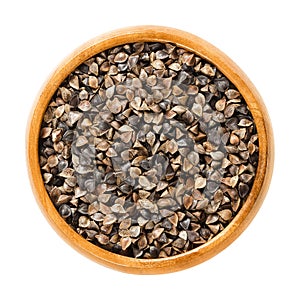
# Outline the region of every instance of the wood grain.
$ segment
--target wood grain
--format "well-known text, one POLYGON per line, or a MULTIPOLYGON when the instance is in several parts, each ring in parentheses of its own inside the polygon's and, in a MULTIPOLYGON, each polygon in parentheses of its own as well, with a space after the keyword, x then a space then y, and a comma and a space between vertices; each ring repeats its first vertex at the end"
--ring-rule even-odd
POLYGON ((124 272, 140 274, 155 274, 179 271, 203 262, 217 254, 230 244, 244 231, 256 214, 260 207, 267 192, 272 175, 274 155, 273 135, 269 117, 261 97, 254 86, 245 74, 234 62, 218 49, 202 39, 192 34, 171 28, 155 26, 141 26, 126 28, 110 32, 99 36, 86 43, 76 50, 61 63, 48 79, 42 88, 33 107, 28 123, 27 138, 27 161, 30 180, 35 197, 45 217, 60 236, 68 243, 78 251, 93 260, 103 265, 124 272), (45 189, 39 166, 38 144, 40 128, 45 110, 54 93, 65 78, 78 66, 84 61, 102 51, 121 44, 148 41, 171 42, 191 51, 211 62, 237 87, 247 103, 256 123, 259 139, 259 160, 256 177, 248 199, 238 214, 225 229, 210 241, 203 245, 181 255, 160 259, 136 259, 114 254, 98 247, 87 241, 74 231, 60 216, 51 201, 45 189))

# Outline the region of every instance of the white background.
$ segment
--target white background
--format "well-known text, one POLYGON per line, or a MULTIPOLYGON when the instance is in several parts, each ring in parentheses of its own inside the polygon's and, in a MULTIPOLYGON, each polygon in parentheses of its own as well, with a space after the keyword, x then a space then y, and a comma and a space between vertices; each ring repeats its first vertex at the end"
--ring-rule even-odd
POLYGON ((141 1, 120 0, 106 1, 16 1, 8 0, 0 3, 0 30, 1 34, 0 63, 0 156, 1 160, 0 217, 1 242, 0 247, 0 299, 109 299, 223 299, 300 299, 299 285, 300 251, 299 245, 300 185, 299 142, 300 98, 300 38, 299 33, 300 23, 298 1, 216 1, 165 1, 161 0, 141 1), (274 173, 269 192, 261 209, 246 231, 231 246, 209 261, 190 269, 176 273, 156 276, 129 275, 105 268, 83 257, 61 240, 43 217, 35 201, 29 184, 25 159, 25 138, 26 124, 32 104, 42 84, 48 75, 63 58, 88 39, 111 30, 126 26, 142 24, 166 25, 188 31, 209 41, 227 54, 245 71, 262 95, 272 120, 275 138, 276 153, 274 173))

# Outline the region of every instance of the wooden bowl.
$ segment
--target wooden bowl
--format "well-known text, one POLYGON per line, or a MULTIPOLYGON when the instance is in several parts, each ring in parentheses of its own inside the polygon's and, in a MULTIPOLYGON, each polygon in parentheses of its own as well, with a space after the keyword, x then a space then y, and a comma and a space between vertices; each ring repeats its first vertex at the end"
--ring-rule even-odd
POLYGON ((46 82, 38 96, 29 121, 27 141, 27 160, 31 184, 37 201, 43 213, 56 232, 68 243, 78 251, 96 262, 120 271, 139 274, 154 274, 178 271, 195 265, 205 261, 220 252, 235 240, 245 229, 254 217, 259 209, 266 194, 271 178, 273 166, 273 140, 271 126, 267 111, 259 94, 248 78, 234 62, 219 50, 207 42, 189 33, 170 28, 154 26, 140 26, 127 28, 110 32, 99 36, 84 44, 63 61, 46 82), (252 114, 257 127, 259 142, 259 160, 255 180, 247 200, 237 215, 226 228, 205 244, 183 254, 167 258, 155 259, 139 259, 118 255, 98 247, 87 241, 73 230, 59 214, 49 197, 44 186, 39 164, 38 145, 40 129, 44 113, 51 98, 64 79, 78 66, 91 57, 102 51, 122 44, 147 41, 170 42, 191 51, 215 65, 237 88, 244 98, 252 114))

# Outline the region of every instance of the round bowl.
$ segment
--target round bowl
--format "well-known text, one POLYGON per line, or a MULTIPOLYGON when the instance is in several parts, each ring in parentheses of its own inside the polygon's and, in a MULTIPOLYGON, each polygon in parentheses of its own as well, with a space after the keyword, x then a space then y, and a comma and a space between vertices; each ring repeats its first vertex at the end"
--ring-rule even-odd
POLYGON ((260 207, 266 194, 271 178, 273 166, 273 140, 271 126, 267 111, 259 94, 254 86, 240 68, 222 52, 207 42, 198 37, 186 32, 171 28, 155 26, 141 26, 126 28, 110 32, 99 36, 91 40, 80 47, 64 60, 48 79, 39 94, 30 116, 27 133, 27 160, 30 180, 35 197, 45 217, 59 235, 70 245, 82 254, 103 265, 124 272, 140 274, 153 274, 173 272, 188 268, 203 262, 217 254, 230 244, 244 231, 256 214, 260 207), (46 191, 40 169, 38 151, 40 130, 44 113, 51 98, 64 79, 77 67, 85 61, 100 52, 119 45, 135 42, 170 42, 196 54, 213 64, 235 85, 245 100, 255 121, 259 142, 259 154, 257 170, 254 182, 247 200, 238 213, 226 228, 205 244, 184 253, 166 258, 152 259, 138 259, 115 254, 90 243, 72 229, 59 214, 48 195, 46 191))

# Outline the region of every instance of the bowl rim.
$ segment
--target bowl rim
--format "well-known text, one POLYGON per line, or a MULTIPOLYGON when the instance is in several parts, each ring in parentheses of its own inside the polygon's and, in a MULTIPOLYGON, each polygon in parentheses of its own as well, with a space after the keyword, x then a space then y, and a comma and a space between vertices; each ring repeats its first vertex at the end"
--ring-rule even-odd
POLYGON ((274 152, 273 136, 270 119, 262 99, 255 87, 245 74, 230 58, 217 48, 204 40, 190 33, 169 27, 147 25, 122 28, 100 35, 84 44, 78 48, 62 62, 48 78, 38 94, 29 118, 27 128, 26 151, 28 171, 31 184, 36 200, 45 217, 54 229, 65 241, 82 254, 103 265, 123 272, 139 274, 154 274, 174 272, 194 266, 203 262, 217 254, 231 244, 247 227, 258 211, 266 195, 270 182, 273 170, 274 152), (151 259, 137 259, 115 254, 90 243, 73 230, 60 216, 47 193, 45 188, 40 170, 38 149, 39 135, 43 116, 47 106, 53 95, 65 78, 80 64, 101 51, 123 44, 137 42, 151 42, 171 42, 196 54, 215 65, 237 88, 244 98, 253 116, 257 129, 259 140, 259 160, 254 182, 247 200, 238 213, 223 231, 206 243, 185 253, 167 258, 151 259))

